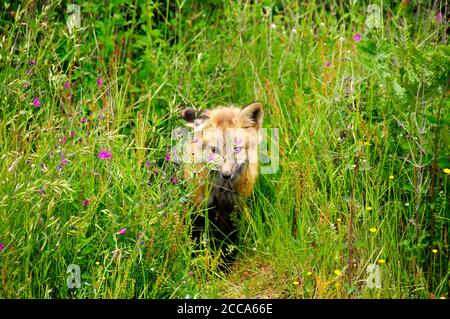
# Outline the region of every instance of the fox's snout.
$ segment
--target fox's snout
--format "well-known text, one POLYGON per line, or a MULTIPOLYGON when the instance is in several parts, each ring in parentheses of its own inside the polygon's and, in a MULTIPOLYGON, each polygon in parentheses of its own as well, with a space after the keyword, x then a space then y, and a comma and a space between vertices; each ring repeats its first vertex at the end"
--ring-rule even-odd
POLYGON ((225 161, 219 168, 219 172, 221 176, 224 180, 231 180, 233 177, 237 175, 236 172, 237 174, 238 165, 236 161, 225 161))

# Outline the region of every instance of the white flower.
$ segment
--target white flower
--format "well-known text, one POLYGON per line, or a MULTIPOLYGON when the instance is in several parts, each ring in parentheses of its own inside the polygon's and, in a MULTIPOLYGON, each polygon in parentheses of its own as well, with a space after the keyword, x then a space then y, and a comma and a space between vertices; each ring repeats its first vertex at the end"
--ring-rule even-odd
POLYGON ((270 26, 271 29, 276 30, 277 27, 275 23, 272 23, 270 26))

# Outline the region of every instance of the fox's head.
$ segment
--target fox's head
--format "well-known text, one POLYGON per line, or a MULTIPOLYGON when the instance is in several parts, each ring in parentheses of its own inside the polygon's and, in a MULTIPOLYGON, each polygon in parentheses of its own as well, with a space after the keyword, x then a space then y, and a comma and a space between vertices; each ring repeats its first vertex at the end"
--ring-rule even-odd
POLYGON ((204 163, 209 170, 209 175, 214 177, 216 185, 223 186, 234 186, 239 183, 248 185, 240 185, 242 187, 251 189, 256 178, 258 167, 258 153, 259 129, 262 125, 263 117, 263 109, 261 103, 253 103, 241 109, 234 107, 219 107, 215 109, 202 111, 197 111, 191 108, 184 109, 181 113, 182 116, 194 130, 194 137, 192 141, 188 146, 188 150, 195 159, 196 163, 204 163))

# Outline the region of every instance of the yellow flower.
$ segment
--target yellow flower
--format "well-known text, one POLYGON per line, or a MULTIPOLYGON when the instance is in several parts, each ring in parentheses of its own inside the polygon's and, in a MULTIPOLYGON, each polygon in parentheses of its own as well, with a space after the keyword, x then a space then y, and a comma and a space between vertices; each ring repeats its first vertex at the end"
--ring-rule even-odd
POLYGON ((370 146, 370 142, 366 141, 364 142, 364 146, 370 146))
POLYGON ((106 277, 102 277, 103 282, 105 279, 106 281, 106 277))
POLYGON ((446 299, 446 297, 444 296, 442 296, 438 299, 446 299))
POLYGON ((98 261, 95 262, 96 265, 100 265, 100 262, 98 261))
POLYGON ((339 270, 335 270, 334 272, 338 277, 341 273, 341 271, 339 270))
POLYGON ((447 168, 443 169, 444 173, 448 175, 450 174, 450 168, 447 168))
POLYGON ((368 230, 372 233, 374 233, 378 230, 377 229, 373 227, 368 230))
POLYGON ((394 178, 393 174, 392 176, 391 174, 389 177, 390 180, 393 180, 394 178))
POLYGON ((307 272, 307 274, 306 272, 307 276, 311 276, 312 274, 312 272, 307 272))
POLYGON ((371 211, 373 208, 370 206, 368 206, 366 207, 367 211, 371 211))
POLYGON ((341 222, 343 220, 341 218, 337 218, 337 222, 341 222))
POLYGON ((436 249, 432 249, 432 253, 435 254, 439 251, 436 249))
POLYGON ((298 281, 294 281, 293 284, 295 285, 299 285, 299 282, 298 281))
POLYGON ((384 264, 386 261, 383 259, 379 259, 378 262, 380 264, 384 264))

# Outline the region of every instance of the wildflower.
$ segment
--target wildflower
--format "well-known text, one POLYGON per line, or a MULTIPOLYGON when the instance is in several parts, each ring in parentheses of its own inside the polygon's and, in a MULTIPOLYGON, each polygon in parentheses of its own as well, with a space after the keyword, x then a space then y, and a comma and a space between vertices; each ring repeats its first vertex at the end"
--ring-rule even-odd
POLYGON ((439 24, 442 20, 442 16, 441 12, 438 12, 435 17, 435 19, 439 24))
POLYGON ((210 155, 209 156, 207 160, 209 162, 216 160, 215 159, 214 155, 212 154, 210 155))
POLYGON ((41 168, 45 169, 46 167, 44 163, 41 163, 39 164, 41 168))
POLYGON ((168 151, 165 156, 165 159, 168 161, 172 160, 171 159, 170 155, 170 151, 168 151))
POLYGON ((384 264, 385 263, 385 259, 379 259, 378 262, 380 264, 384 264))
POLYGON ((63 157, 61 160, 61 164, 64 165, 68 164, 70 162, 68 160, 63 157))
POLYGON ((341 273, 341 271, 337 269, 337 270, 334 271, 334 272, 338 277, 341 273))
POLYGON ((75 134, 75 132, 71 132, 70 135, 71 138, 73 138, 75 134))
POLYGON ((275 23, 272 23, 270 26, 270 27, 272 30, 276 30, 277 27, 275 23))
POLYGON ((390 180, 393 180, 394 178, 393 174, 392 176, 391 174, 389 177, 390 180))
POLYGON ((237 139, 236 141, 236 145, 242 145, 243 144, 243 140, 241 139, 237 139))
POLYGON ((33 99, 32 104, 36 107, 40 107, 41 105, 41 103, 39 101, 40 97, 37 97, 33 99))
POLYGON ((60 165, 58 165, 57 168, 58 171, 61 171, 62 170, 62 166, 60 165))
POLYGON ((145 164, 146 167, 150 167, 151 163, 148 161, 146 161, 145 164))
POLYGON ((298 281, 294 281, 293 284, 295 285, 299 285, 299 282, 298 281))
POLYGON ((313 273, 309 271, 305 274, 307 274, 307 276, 311 276, 312 274, 313 273))
POLYGON ((341 218, 337 218, 337 222, 339 223, 343 220, 341 218))
POLYGON ((446 168, 442 170, 444 171, 443 172, 448 175, 450 175, 450 168, 446 168))
POLYGON ((4 250, 5 246, 5 244, 4 243, 0 243, 0 251, 4 250))
POLYGON ((35 65, 36 63, 36 62, 33 58, 30 62, 30 64, 35 65))
POLYGON ((65 83, 63 87, 65 88, 63 89, 68 89, 70 86, 70 82, 68 81, 66 82, 65 83))
POLYGON ((89 200, 87 199, 86 198, 83 202, 83 206, 86 207, 89 205, 89 200))
POLYGON ((357 33, 359 34, 355 34, 353 38, 355 40, 353 41, 360 42, 361 38, 361 34, 357 33))
POLYGON ((367 206, 366 209, 367 211, 371 211, 373 208, 371 206, 367 206))
POLYGON ((102 160, 109 158, 112 158, 112 154, 105 150, 101 150, 98 155, 98 157, 102 160))
POLYGON ((153 172, 155 174, 158 172, 157 169, 154 169, 153 172))
POLYGON ((293 27, 292 32, 293 34, 297 34, 297 30, 294 28, 293 27))
POLYGON ((42 195, 40 196, 45 196, 45 192, 43 188, 41 188, 37 191, 42 195))
POLYGON ((372 233, 374 233, 378 230, 377 229, 373 227, 368 230, 372 233))
POLYGON ((432 249, 432 253, 435 254, 439 251, 436 249, 432 249))
POLYGON ((82 118, 81 121, 82 125, 83 124, 87 122, 87 119, 86 118, 82 118))
POLYGON ((122 229, 118 232, 116 233, 119 235, 125 235, 127 230, 125 229, 127 228, 124 228, 122 229))
POLYGON ((364 142, 364 146, 370 146, 370 142, 366 141, 364 142))
POLYGON ((100 77, 97 79, 97 83, 99 87, 102 86, 103 83, 100 77))
POLYGON ((325 64, 325 67, 330 67, 331 66, 331 62, 329 61, 328 60, 325 64))
POLYGON ((64 144, 67 140, 67 139, 68 138, 64 137, 60 139, 59 142, 60 144, 64 144))
POLYGON ((98 261, 95 262, 96 265, 100 265, 100 262, 98 261))
POLYGON ((179 183, 179 179, 176 177, 172 175, 170 178, 170 182, 175 185, 177 185, 179 183))

